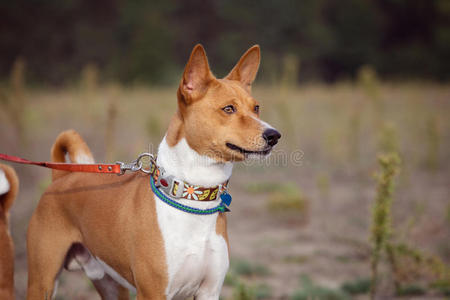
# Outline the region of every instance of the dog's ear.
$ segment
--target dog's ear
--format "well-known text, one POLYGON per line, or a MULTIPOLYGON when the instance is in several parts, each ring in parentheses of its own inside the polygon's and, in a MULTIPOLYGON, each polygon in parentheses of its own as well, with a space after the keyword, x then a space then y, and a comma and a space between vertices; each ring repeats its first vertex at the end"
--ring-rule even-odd
POLYGON ((247 50, 245 54, 242 56, 237 64, 225 78, 226 79, 240 81, 250 92, 251 86, 257 74, 259 68, 260 60, 260 49, 259 45, 255 45, 247 50))
POLYGON ((179 90, 183 96, 187 103, 188 102, 200 97, 206 92, 209 83, 215 78, 211 72, 209 66, 207 57, 204 49, 202 45, 197 44, 192 51, 191 55, 186 65, 180 85, 179 90))

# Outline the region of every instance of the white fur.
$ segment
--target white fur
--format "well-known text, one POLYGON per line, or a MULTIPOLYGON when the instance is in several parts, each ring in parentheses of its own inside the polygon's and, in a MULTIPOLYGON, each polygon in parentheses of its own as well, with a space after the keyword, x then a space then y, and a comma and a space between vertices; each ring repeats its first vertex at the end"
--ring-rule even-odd
MULTIPOLYGON (((220 291, 229 265, 228 248, 225 239, 216 233, 216 223, 218 214, 204 215, 195 215, 178 210, 155 198, 158 223, 163 237, 165 247, 168 276, 168 285, 166 289, 166 295, 168 299, 184 299, 195 295, 197 300, 219 299, 220 291)), ((172 175, 191 184, 206 186, 215 186, 227 180, 231 175, 232 163, 219 163, 208 157, 200 155, 189 147, 185 139, 180 140, 176 146, 168 147, 165 138, 159 146, 158 159, 158 165, 163 168, 167 174, 172 175)), ((220 204, 220 199, 213 201, 193 201, 180 199, 179 203, 202 209, 212 208, 220 204)))
POLYGON ((124 278, 120 275, 112 268, 99 258, 97 256, 96 259, 101 266, 102 266, 105 273, 106 273, 118 283, 122 285, 123 287, 127 288, 131 291, 135 293, 136 293, 136 288, 132 285, 124 278))
POLYGON ((82 264, 83 271, 86 273, 87 277, 88 277, 92 280, 98 280, 103 278, 105 274, 105 271, 102 265, 90 254, 90 256, 87 262, 82 264))
POLYGON ((8 181, 4 172, 1 168, 0 171, 0 195, 2 195, 10 191, 10 186, 9 181, 8 181))
POLYGON ((265 129, 275 129, 272 126, 264 121, 263 121, 260 119, 253 116, 250 117, 252 118, 259 123, 260 123, 261 126, 265 129))
POLYGON ((98 257, 94 257, 87 249, 89 257, 87 261, 82 263, 78 262, 81 266, 86 275, 92 280, 98 280, 102 279, 105 275, 105 273, 109 275, 112 278, 118 283, 124 287, 135 293, 136 293, 136 288, 132 285, 124 278, 120 275, 111 267, 98 257))
POLYGON ((80 152, 82 153, 78 153, 75 158, 75 163, 86 164, 91 164, 95 163, 93 157, 90 155, 80 152))
POLYGON ((55 280, 54 286, 51 299, 55 299, 56 297, 57 291, 59 284, 59 280, 55 280))
POLYGON ((206 187, 211 187, 224 182, 230 178, 233 166, 231 162, 224 163, 220 163, 209 157, 204 155, 200 155, 190 147, 184 138, 179 141, 178 144, 173 147, 168 146, 165 136, 159 147, 157 162, 159 166, 164 168, 165 172, 192 185, 200 185, 206 187))

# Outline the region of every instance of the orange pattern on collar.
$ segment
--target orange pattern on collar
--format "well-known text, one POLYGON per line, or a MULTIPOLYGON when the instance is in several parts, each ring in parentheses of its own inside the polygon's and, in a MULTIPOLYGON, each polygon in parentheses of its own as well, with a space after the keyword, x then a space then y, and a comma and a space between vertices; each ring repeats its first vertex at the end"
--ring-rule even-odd
POLYGON ((227 181, 220 185, 208 188, 195 185, 191 185, 183 181, 174 179, 169 181, 165 178, 161 176, 161 172, 159 168, 153 163, 150 168, 150 173, 153 178, 155 183, 160 187, 164 187, 164 191, 168 196, 175 197, 179 199, 182 199, 198 201, 212 201, 217 200, 219 196, 227 187, 228 181, 227 181), (181 191, 178 189, 182 189, 181 191))

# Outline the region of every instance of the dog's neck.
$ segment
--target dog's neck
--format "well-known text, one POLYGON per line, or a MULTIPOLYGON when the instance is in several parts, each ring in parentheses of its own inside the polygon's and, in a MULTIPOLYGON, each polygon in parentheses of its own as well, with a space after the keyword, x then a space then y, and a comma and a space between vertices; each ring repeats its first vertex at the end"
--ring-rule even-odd
POLYGON ((157 165, 164 169, 165 174, 171 175, 192 185, 199 185, 205 187, 212 187, 221 184, 230 178, 232 171, 233 164, 229 162, 224 163, 220 163, 213 159, 207 156, 199 154, 189 146, 185 138, 181 138, 175 146, 169 146, 166 139, 168 135, 166 135, 159 146, 157 158, 157 165))

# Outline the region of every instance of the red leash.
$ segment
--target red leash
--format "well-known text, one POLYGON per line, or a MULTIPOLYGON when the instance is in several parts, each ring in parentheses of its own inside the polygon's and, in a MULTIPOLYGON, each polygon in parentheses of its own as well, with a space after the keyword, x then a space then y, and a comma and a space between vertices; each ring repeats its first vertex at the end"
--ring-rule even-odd
POLYGON ((12 156, 0 153, 0 160, 8 161, 18 163, 24 164, 28 164, 40 166, 52 169, 67 171, 78 172, 105 173, 114 174, 124 174, 120 164, 83 164, 65 163, 45 162, 41 162, 29 161, 29 160, 14 156, 12 156))

